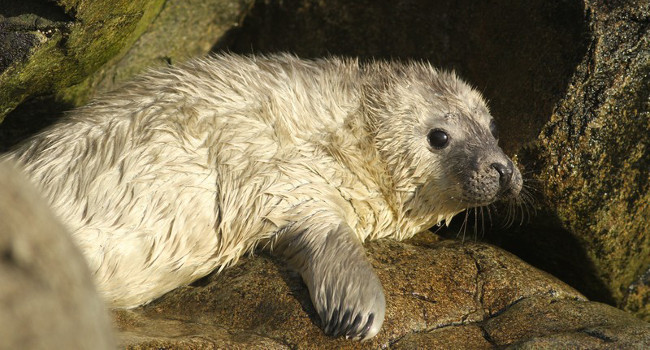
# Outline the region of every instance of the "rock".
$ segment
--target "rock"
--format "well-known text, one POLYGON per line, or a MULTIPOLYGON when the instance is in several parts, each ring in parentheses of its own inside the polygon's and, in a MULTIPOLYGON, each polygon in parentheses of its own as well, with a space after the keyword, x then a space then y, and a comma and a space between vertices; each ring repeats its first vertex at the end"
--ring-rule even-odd
POLYGON ((544 296, 522 300, 501 314, 488 320, 484 324, 484 329, 491 342, 497 346, 512 345, 516 348, 531 349, 565 348, 604 349, 647 348, 650 344, 650 324, 640 321, 633 316, 615 308, 601 303, 576 300, 559 300, 544 296))
POLYGON ((578 292, 551 276, 528 265, 509 253, 485 243, 440 241, 430 234, 417 236, 409 242, 380 241, 367 244, 369 256, 385 289, 387 304, 386 318, 382 331, 370 341, 362 343, 325 336, 318 326, 320 322, 310 302, 308 292, 297 274, 290 271, 281 263, 266 255, 244 258, 240 263, 217 274, 213 274, 189 286, 180 288, 141 308, 114 311, 122 346, 131 349, 160 347, 167 348, 319 348, 356 349, 392 347, 406 349, 417 348, 490 349, 508 346, 533 346, 537 344, 558 348, 584 341, 595 348, 643 347, 650 346, 650 325, 610 306, 588 301, 578 292))
POLYGON ((166 2, 160 11, 143 34, 137 39, 124 55, 104 66, 96 75, 94 85, 89 89, 95 93, 113 90, 121 83, 146 70, 154 67, 163 65, 176 64, 190 58, 204 56, 215 47, 220 47, 222 41, 227 40, 229 33, 237 28, 253 4, 253 0, 174 0, 166 2))
POLYGON ((642 319, 646 320, 650 320, 650 308, 648 305, 650 297, 650 267, 648 270, 638 278, 635 282, 630 285, 623 301, 624 309, 629 311, 635 314, 642 319))
POLYGON ((76 1, 62 0, 55 3, 45 3, 37 0, 6 3, 1 20, 3 24, 0 28, 3 36, 35 36, 39 38, 36 44, 23 46, 20 53, 15 53, 8 56, 6 51, 0 53, 4 61, 11 61, 0 75, 0 121, 19 104, 30 96, 57 93, 60 98, 73 103, 78 94, 84 94, 88 91, 74 91, 66 89, 87 79, 96 70, 131 44, 143 31, 159 11, 163 1, 128 0, 110 1, 76 1), (65 93, 72 94, 64 98, 65 93))
POLYGON ((57 221, 33 188, 23 180, 23 176, 6 163, 0 162, 0 250, 0 306, 0 349, 115 349, 114 336, 105 306, 96 292, 84 259, 61 224, 57 221))
POLYGON ((650 343, 650 325, 640 321, 627 313, 604 304, 577 300, 558 300, 551 297, 539 296, 523 299, 510 307, 502 313, 476 324, 450 326, 423 333, 409 334, 395 343, 391 348, 400 349, 493 349, 497 348, 520 349, 645 349, 650 343))
MULTIPOLYGON (((539 137, 538 148, 533 150, 537 171, 535 175, 546 201, 563 224, 580 244, 586 262, 593 267, 593 273, 616 304, 650 320, 650 290, 639 285, 640 277, 650 269, 650 135, 650 25, 650 3, 641 1, 627 1, 609 5, 599 1, 585 1, 592 29, 590 48, 575 72, 567 92, 539 137), (627 297, 632 290, 640 294, 635 297, 627 297)), ((586 282, 578 280, 576 286, 586 286, 586 282)))
POLYGON ((188 57, 204 55, 233 28, 237 26, 254 0, 172 0, 168 1, 124 0, 62 0, 47 2, 40 0, 11 1, 0 9, 0 123, 9 114, 0 134, 0 150, 4 150, 29 135, 50 124, 64 111, 85 103, 94 93, 107 90, 149 67, 179 62, 188 57))

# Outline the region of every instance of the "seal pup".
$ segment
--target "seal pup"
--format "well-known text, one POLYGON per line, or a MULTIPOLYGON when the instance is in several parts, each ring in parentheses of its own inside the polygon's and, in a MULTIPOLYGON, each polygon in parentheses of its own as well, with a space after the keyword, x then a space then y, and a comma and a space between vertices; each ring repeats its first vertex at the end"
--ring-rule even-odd
POLYGON ((65 119, 24 143, 4 157, 18 160, 27 175, 41 190, 84 254, 101 294, 115 307, 130 308, 145 304, 171 290, 237 262, 239 257, 259 246, 269 249, 301 274, 327 334, 365 340, 377 334, 384 320, 385 302, 382 286, 365 255, 362 241, 387 237, 402 240, 449 219, 467 208, 487 205, 499 198, 516 198, 523 184, 519 171, 497 145, 495 124, 481 95, 453 74, 436 70, 427 63, 369 62, 338 58, 304 60, 288 54, 248 57, 225 54, 153 71, 71 112, 65 119))

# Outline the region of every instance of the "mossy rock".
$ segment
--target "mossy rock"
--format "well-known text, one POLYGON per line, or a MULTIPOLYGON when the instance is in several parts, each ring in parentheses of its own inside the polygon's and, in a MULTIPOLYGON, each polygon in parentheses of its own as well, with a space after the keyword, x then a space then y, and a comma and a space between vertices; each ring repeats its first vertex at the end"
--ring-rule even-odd
MULTIPOLYGON (((55 92, 65 103, 76 104, 85 99, 88 89, 72 87, 85 81, 101 66, 133 44, 160 11, 164 1, 129 0, 69 1, 62 0, 52 4, 44 4, 40 1, 33 0, 13 3, 7 7, 4 14, 3 23, 13 22, 13 27, 4 27, 5 35, 24 35, 32 38, 28 52, 22 51, 22 57, 14 56, 0 76, 0 120, 28 97, 55 92)), ((5 45, 11 44, 8 40, 5 45)))
POLYGON ((7 148, 21 139, 56 120, 62 112, 84 103, 96 93, 106 91, 152 66, 175 63, 192 56, 206 55, 228 31, 237 26, 252 4, 253 0, 222 0, 156 1, 138 0, 131 1, 115 0, 62 0, 51 2, 40 0, 26 0, 8 4, 0 11, 0 123, 9 114, 8 123, 0 133, 0 150, 7 148))

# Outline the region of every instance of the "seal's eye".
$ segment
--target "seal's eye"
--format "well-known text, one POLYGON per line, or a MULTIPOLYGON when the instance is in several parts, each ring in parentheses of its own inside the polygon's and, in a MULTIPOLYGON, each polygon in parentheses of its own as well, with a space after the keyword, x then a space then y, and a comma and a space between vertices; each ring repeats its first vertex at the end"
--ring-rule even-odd
POLYGON ((448 145, 449 141, 449 136, 445 131, 438 129, 433 129, 429 131, 427 138, 430 146, 436 149, 440 149, 444 148, 448 145))
POLYGON ((489 126, 491 134, 492 134, 495 139, 498 139, 498 130, 496 124, 494 120, 493 119, 490 123, 490 126, 489 126))

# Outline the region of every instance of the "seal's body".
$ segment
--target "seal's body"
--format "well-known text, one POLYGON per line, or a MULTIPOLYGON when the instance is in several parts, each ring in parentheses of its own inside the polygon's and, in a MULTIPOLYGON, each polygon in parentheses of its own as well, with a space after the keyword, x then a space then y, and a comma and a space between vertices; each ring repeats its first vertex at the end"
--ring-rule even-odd
POLYGON ((439 72, 427 64, 378 62, 362 64, 354 60, 332 59, 309 61, 287 55, 252 57, 223 55, 152 72, 72 112, 67 118, 22 145, 5 157, 16 159, 46 197, 72 234, 87 259, 101 293, 116 307, 133 307, 144 304, 170 290, 235 263, 240 256, 260 246, 269 248, 301 273, 327 333, 365 339, 378 333, 384 318, 384 295, 380 284, 365 256, 361 242, 382 237, 405 239, 470 207, 489 204, 499 197, 516 197, 521 187, 521 176, 491 134, 492 120, 481 96, 452 74, 439 72))

